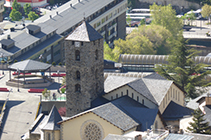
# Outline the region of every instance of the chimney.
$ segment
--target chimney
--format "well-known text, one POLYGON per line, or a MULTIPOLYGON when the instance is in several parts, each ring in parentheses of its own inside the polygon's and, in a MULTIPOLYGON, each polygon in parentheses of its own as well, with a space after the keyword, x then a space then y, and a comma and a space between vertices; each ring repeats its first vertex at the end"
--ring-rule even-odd
POLYGON ((8 34, 7 39, 11 39, 10 34, 9 36, 8 34))

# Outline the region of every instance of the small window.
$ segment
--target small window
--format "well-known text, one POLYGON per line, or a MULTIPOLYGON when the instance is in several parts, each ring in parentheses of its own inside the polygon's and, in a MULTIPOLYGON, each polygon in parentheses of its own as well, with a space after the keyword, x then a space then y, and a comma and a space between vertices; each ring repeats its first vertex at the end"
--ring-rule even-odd
POLYGON ((121 96, 123 96, 123 92, 121 92, 121 96))
POLYGON ((76 79, 79 80, 80 80, 80 72, 78 71, 76 71, 76 79))
POLYGON ((81 46, 83 46, 83 42, 81 42, 81 46))
POLYGON ((72 41, 72 45, 76 44, 75 43, 75 41, 72 41))
POLYGON ((98 60, 98 50, 96 50, 95 53, 95 60, 98 60))
POLYGON ((51 136, 50 133, 47 133, 47 140, 51 140, 51 136))
POLYGON ((81 51, 77 50, 75 52, 75 57, 76 61, 80 61, 80 52, 81 51))
POLYGON ((118 98, 118 94, 116 94, 116 98, 118 98))
POLYGON ((132 98, 134 98, 134 93, 132 93, 132 98))
POLYGON ((137 100, 139 103, 139 96, 137 96, 137 100))
POLYGON ((142 103, 144 106, 144 99, 142 99, 142 103))
POLYGON ((94 46, 95 45, 95 41, 93 41, 94 46))
POLYGON ((75 87, 75 92, 81 92, 81 86, 78 84, 76 84, 75 87))
POLYGON ((113 96, 111 96, 111 100, 113 100, 113 96))
POLYGON ((127 93, 128 96, 128 89, 126 93, 127 93))

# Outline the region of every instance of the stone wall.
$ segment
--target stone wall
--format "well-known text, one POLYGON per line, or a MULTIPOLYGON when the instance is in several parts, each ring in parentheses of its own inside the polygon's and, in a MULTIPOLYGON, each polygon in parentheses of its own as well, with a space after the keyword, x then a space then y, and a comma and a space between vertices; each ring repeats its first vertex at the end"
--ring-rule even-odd
POLYGON ((66 68, 66 95, 67 93, 66 100, 67 116, 71 116, 79 113, 91 107, 91 101, 95 99, 102 91, 103 93, 104 86, 103 81, 104 83, 103 71, 104 67, 103 50, 103 39, 99 39, 91 42, 83 42, 83 46, 82 42, 78 42, 81 44, 80 48, 75 46, 73 41, 66 40, 65 43, 66 68), (76 56, 75 52, 77 51, 81 52, 80 53, 80 60, 76 60, 76 56), (80 78, 77 78, 77 70, 80 74, 80 78), (96 60, 96 51, 97 49, 98 54, 96 60), (77 87, 79 84, 80 90, 79 92, 77 87))

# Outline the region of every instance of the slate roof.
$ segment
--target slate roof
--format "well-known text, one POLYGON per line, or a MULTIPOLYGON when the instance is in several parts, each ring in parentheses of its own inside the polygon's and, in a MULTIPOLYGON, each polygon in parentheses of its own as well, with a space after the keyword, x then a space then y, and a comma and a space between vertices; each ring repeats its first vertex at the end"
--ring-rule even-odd
POLYGON ((193 110, 190 109, 186 107, 184 107, 180 105, 175 103, 176 102, 171 101, 165 110, 162 115, 165 121, 166 120, 178 120, 184 117, 184 116, 191 115, 192 112, 193 114, 193 110))
POLYGON ((116 89, 120 87, 125 85, 126 84, 135 80, 139 78, 130 77, 116 76, 110 76, 110 74, 104 82, 104 90, 106 93, 111 92, 111 91, 116 89))
POLYGON ((149 79, 143 78, 143 80, 150 92, 154 98, 158 105, 160 105, 162 101, 170 87, 173 83, 173 81, 165 80, 149 79))
POLYGON ((127 85, 139 93, 144 96, 151 101, 157 105, 160 105, 162 101, 170 87, 173 83, 173 81, 168 80, 156 79, 148 78, 144 78, 140 79, 132 77, 113 76, 108 76, 104 83, 104 90, 106 94, 107 94, 112 91, 123 86, 127 85))
POLYGON ((160 75, 155 72, 151 74, 144 77, 144 78, 151 79, 155 79, 164 80, 168 80, 166 79, 160 75))
POLYGON ((10 69, 17 70, 19 69, 21 71, 34 71, 45 70, 51 67, 51 64, 48 64, 41 62, 33 60, 23 60, 25 61, 17 62, 13 64, 8 67, 10 69))
POLYGON ((96 31, 90 24, 85 21, 83 21, 82 24, 77 27, 71 34, 66 37, 66 40, 81 41, 83 41, 88 42, 97 40, 103 38, 103 36, 96 31))
POLYGON ((134 100, 127 96, 124 96, 100 106, 94 108, 83 112, 74 116, 70 117, 70 118, 60 122, 58 123, 60 124, 64 122, 75 118, 85 114, 91 112, 102 118, 117 127, 124 131, 130 130, 131 129, 140 125, 141 126, 141 130, 145 131, 146 130, 154 123, 156 116, 158 112, 158 109, 150 109, 134 100))
POLYGON ((11 39, 2 39, 0 42, 4 45, 8 46, 9 45, 14 43, 15 42, 11 39))
POLYGON ((26 26, 26 28, 30 30, 35 31, 41 28, 39 26, 30 24, 31 25, 26 26))
POLYGON ((189 101, 186 106, 189 108, 194 109, 194 110, 198 108, 199 104, 197 101, 204 97, 207 97, 207 93, 206 93, 204 94, 203 94, 200 96, 194 99, 189 101))
POLYGON ((41 129, 46 130, 60 130, 60 125, 58 124, 56 124, 60 121, 62 121, 62 119, 59 113, 58 112, 57 108, 54 106, 56 105, 54 105, 51 110, 50 115, 49 113, 47 124, 41 129))
POLYGON ((157 104, 156 100, 155 99, 151 93, 147 86, 143 80, 144 79, 140 79, 136 80, 127 84, 129 86, 136 91, 151 101, 156 104, 157 104))
POLYGON ((124 131, 126 131, 139 125, 136 121, 135 121, 129 116, 122 111, 117 107, 111 103, 107 103, 107 104, 102 105, 92 110, 93 113, 97 115, 111 123, 119 128, 124 131))
POLYGON ((84 10, 85 12, 85 16, 89 16, 93 14, 110 3, 114 1, 112 0, 83 0, 76 4, 73 4, 73 6, 71 8, 70 5, 72 2, 73 1, 70 1, 57 8, 57 9, 50 12, 34 21, 36 23, 45 23, 46 25, 54 27, 57 31, 58 34, 61 34, 77 24, 84 19, 84 10), (50 17, 51 14, 51 19, 50 17), (57 13, 58 11, 58 15, 57 13))

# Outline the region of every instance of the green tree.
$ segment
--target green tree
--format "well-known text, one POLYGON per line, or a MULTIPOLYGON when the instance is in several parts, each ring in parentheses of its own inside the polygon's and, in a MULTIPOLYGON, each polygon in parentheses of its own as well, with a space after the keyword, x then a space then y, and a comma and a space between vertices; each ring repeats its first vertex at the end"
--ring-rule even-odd
POLYGON ((31 4, 27 3, 26 3, 23 8, 24 8, 25 15, 28 15, 32 9, 31 4))
POLYGON ((177 37, 180 31, 182 31, 183 23, 182 25, 182 20, 176 17, 176 13, 175 10, 173 10, 171 5, 165 6, 163 6, 159 5, 159 6, 154 3, 154 4, 150 6, 150 11, 152 19, 153 19, 151 24, 160 25, 164 27, 171 32, 174 38, 178 38, 177 37))
POLYGON ((132 21, 130 16, 128 15, 126 19, 126 23, 130 28, 131 26, 131 21, 132 21))
POLYGON ((13 21, 18 21, 22 19, 22 14, 18 11, 14 9, 13 9, 10 14, 9 16, 12 20, 13 21))
POLYGON ((208 134, 210 134, 209 126, 209 122, 204 122, 207 121, 203 118, 204 116, 204 115, 201 111, 200 109, 196 109, 192 115, 193 115, 193 122, 188 123, 191 124, 189 125, 191 126, 186 129, 193 133, 208 134))
POLYGON ((210 19, 211 10, 211 6, 206 4, 202 7, 202 9, 201 13, 204 18, 209 18, 210 19))
POLYGON ((28 18, 33 21, 37 19, 38 18, 40 17, 35 13, 36 12, 30 11, 28 15, 28 18))
POLYGON ((115 55, 112 50, 106 42, 104 44, 104 59, 109 60, 116 61, 116 59, 115 55))
POLYGON ((196 90, 196 87, 204 87, 209 86, 209 84, 205 79, 205 78, 210 72, 208 71, 204 72, 204 66, 205 67, 207 67, 207 65, 203 64, 202 63, 198 64, 194 61, 194 59, 198 52, 195 50, 190 48, 190 46, 186 45, 187 43, 183 37, 184 36, 180 35, 179 40, 174 42, 174 49, 172 49, 172 53, 169 56, 167 60, 168 64, 157 65, 155 69, 156 72, 168 79, 173 81, 182 88, 182 90, 186 91, 188 99, 189 98, 196 98, 200 92, 203 92, 203 90, 196 90), (202 74, 199 73, 203 72, 202 74))
MULTIPOLYGON (((187 19, 185 20, 191 21, 191 25, 192 25, 192 21, 197 19, 196 18, 196 17, 192 9, 190 14, 189 12, 187 15, 187 13, 181 18, 183 19, 187 19)), ((190 24, 189 22, 188 24, 190 24)))
POLYGON ((17 0, 14 0, 12 4, 12 8, 16 10, 17 11, 19 11, 21 7, 21 6, 18 2, 17 4, 17 0))

